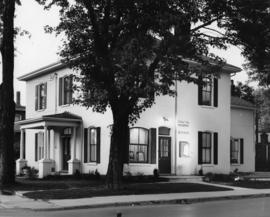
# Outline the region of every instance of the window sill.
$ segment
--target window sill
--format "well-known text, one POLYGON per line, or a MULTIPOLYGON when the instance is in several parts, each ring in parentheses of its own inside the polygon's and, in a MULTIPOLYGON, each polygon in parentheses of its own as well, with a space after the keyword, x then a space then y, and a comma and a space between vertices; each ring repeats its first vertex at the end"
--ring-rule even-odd
POLYGON ((239 163, 231 163, 231 166, 241 166, 241 164, 239 163))
POLYGON ((202 167, 214 167, 215 165, 211 163, 212 164, 201 164, 202 167))
POLYGON ((127 165, 132 166, 138 166, 139 165, 140 166, 151 165, 151 163, 145 162, 140 162, 142 163, 138 162, 138 163, 133 162, 131 163, 126 163, 127 165))
POLYGON ((205 109, 216 109, 218 107, 212 106, 202 105, 198 105, 202 108, 205 109))
POLYGON ((88 166, 95 166, 99 164, 96 162, 86 162, 88 163, 83 163, 86 164, 88 166))
POLYGON ((39 109, 34 111, 38 112, 42 112, 46 110, 47 109, 39 109))
POLYGON ((59 107, 68 107, 72 104, 65 104, 63 105, 59 105, 59 107))

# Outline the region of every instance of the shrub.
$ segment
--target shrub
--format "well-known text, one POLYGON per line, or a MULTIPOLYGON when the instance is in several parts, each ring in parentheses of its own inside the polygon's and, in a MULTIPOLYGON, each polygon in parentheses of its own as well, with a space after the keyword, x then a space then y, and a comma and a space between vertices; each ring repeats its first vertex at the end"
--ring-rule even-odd
POLYGON ((153 171, 153 176, 155 180, 159 178, 159 171, 156 167, 153 171))

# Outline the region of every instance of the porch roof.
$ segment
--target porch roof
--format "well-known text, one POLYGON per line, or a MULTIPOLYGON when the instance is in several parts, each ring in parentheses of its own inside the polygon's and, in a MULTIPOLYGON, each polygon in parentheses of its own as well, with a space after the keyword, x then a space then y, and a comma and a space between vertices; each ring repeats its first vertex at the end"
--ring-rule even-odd
POLYGON ((44 115, 38 118, 36 118, 28 119, 16 122, 16 125, 19 125, 21 129, 41 129, 45 127, 68 127, 77 126, 82 122, 82 118, 81 117, 71 113, 67 112, 62 112, 64 113, 60 113, 51 115, 44 115))
POLYGON ((233 96, 231 96, 231 107, 234 108, 239 108, 243 109, 254 110, 256 109, 254 104, 243 99, 239 97, 233 96))

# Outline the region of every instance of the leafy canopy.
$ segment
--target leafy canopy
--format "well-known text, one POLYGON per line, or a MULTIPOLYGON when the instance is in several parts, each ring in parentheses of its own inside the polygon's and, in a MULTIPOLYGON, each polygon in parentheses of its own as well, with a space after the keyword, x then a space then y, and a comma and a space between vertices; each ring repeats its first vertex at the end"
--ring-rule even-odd
POLYGON ((267 64, 258 57, 265 57, 269 56, 269 50, 264 49, 269 38, 268 30, 262 31, 269 19, 269 6, 266 0, 259 1, 249 0, 242 1, 230 0, 143 0, 75 0, 71 1, 65 0, 36 0, 47 8, 55 5, 60 8, 60 24, 56 27, 47 27, 48 32, 64 33, 66 37, 60 55, 69 66, 79 72, 77 78, 82 85, 76 87, 82 95, 77 102, 89 107, 93 107, 93 111, 104 112, 108 106, 120 109, 124 113, 128 114, 131 122, 135 121, 141 112, 152 105, 154 101, 153 95, 167 94, 172 95, 176 94, 173 88, 175 80, 184 80, 188 82, 197 82, 194 73, 213 73, 222 65, 222 59, 209 52, 209 47, 226 49, 228 44, 239 45, 252 66, 259 70, 267 64), (188 64, 187 59, 196 61, 202 65, 188 64), (214 66, 210 63, 209 58, 213 59, 220 64, 214 66), (222 31, 212 28, 215 23, 222 31), (260 42, 261 37, 266 37, 260 42))

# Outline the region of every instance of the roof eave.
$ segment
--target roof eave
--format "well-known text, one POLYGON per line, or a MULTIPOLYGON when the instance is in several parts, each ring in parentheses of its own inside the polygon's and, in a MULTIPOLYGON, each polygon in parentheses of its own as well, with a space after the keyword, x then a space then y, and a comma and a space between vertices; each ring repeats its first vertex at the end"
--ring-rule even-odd
POLYGON ((253 111, 257 109, 255 107, 251 107, 245 106, 235 105, 231 104, 231 108, 243 109, 248 110, 253 110, 253 111))

